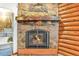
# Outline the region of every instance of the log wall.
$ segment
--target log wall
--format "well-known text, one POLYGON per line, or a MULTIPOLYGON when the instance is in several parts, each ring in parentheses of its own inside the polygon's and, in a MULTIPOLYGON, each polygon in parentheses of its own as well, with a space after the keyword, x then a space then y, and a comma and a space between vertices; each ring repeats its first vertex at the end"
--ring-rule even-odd
POLYGON ((58 9, 60 19, 59 32, 59 44, 57 45, 59 45, 58 49, 58 53, 66 56, 70 56, 74 55, 75 56, 79 56, 79 5, 77 2, 76 4, 70 3, 62 3, 64 4, 60 4, 58 5, 59 11, 58 9))

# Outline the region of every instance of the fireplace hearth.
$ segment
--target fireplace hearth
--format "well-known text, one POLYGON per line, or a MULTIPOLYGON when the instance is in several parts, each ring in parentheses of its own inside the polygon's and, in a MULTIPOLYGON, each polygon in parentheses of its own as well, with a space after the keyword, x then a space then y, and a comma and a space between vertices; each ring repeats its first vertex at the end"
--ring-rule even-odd
POLYGON ((25 47, 26 45, 26 48, 49 48, 49 32, 41 29, 35 29, 27 31, 25 36, 26 38, 25 42, 26 41, 25 47))

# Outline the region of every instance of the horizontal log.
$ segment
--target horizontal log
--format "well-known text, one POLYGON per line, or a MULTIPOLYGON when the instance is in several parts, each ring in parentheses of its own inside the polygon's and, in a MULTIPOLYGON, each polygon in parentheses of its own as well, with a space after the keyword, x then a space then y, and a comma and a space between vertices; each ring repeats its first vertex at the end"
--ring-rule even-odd
POLYGON ((63 7, 71 3, 61 3, 57 5, 60 7, 63 7))
POLYGON ((61 8, 62 7, 59 7, 59 11, 67 10, 75 7, 79 6, 78 2, 77 4, 70 4, 66 6, 61 8))
POLYGON ((74 55, 61 50, 59 50, 58 53, 59 54, 66 56, 74 56, 74 55))
POLYGON ((77 16, 69 17, 61 17, 60 15, 60 19, 65 19, 68 20, 66 19, 71 18, 79 16, 79 15, 75 15, 77 16))
POLYGON ((75 36, 65 35, 59 35, 59 39, 67 39, 72 40, 79 41, 79 36, 75 36))
POLYGON ((64 47, 70 49, 75 50, 79 52, 79 46, 72 45, 65 43, 64 43, 60 41, 58 42, 60 42, 59 45, 59 46, 64 47))
POLYGON ((76 16, 76 17, 64 18, 60 18, 60 22, 70 22, 79 21, 79 16, 76 16))
POLYGON ((69 13, 67 14, 63 14, 59 16, 62 18, 68 18, 76 16, 79 16, 79 11, 75 12, 69 13))
POLYGON ((70 35, 79 36, 79 31, 59 31, 59 35, 63 35, 61 34, 66 35, 70 35))
POLYGON ((63 43, 61 42, 73 45, 79 46, 79 41, 75 41, 66 39, 59 39, 59 41, 60 43, 58 44, 63 43))
POLYGON ((79 6, 77 6, 77 7, 66 10, 59 12, 57 13, 60 15, 70 13, 74 12, 79 11, 79 6))
POLYGON ((78 22, 76 21, 74 22, 66 22, 62 23, 60 22, 59 26, 79 26, 79 20, 78 22))
POLYGON ((68 30, 73 31, 79 31, 79 26, 75 26, 63 27, 65 26, 61 27, 60 26, 59 30, 67 30, 70 31, 68 30))
POLYGON ((77 51, 70 49, 63 47, 59 47, 59 50, 63 50, 64 51, 72 54, 76 56, 79 56, 79 51, 77 51))

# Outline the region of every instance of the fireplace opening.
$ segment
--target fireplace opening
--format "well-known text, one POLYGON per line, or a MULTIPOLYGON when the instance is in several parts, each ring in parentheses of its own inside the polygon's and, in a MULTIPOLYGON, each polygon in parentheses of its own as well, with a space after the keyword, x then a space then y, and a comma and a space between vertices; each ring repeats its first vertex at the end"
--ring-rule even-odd
POLYGON ((41 29, 35 29, 27 31, 25 36, 26 38, 26 45, 25 43, 26 48, 49 48, 49 38, 50 40, 49 36, 49 32, 41 29))

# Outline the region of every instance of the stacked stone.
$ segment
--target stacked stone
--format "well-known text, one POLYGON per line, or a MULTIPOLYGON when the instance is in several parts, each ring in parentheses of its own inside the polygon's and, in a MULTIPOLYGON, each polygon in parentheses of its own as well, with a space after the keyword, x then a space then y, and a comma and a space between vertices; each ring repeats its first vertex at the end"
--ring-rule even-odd
MULTIPOLYGON (((44 20, 45 19, 45 20, 48 19, 49 20, 50 19, 50 16, 57 15, 57 4, 41 4, 44 5, 43 7, 45 7, 44 9, 45 9, 45 11, 41 11, 41 7, 40 6, 39 7, 37 6, 37 7, 35 7, 31 5, 35 5, 35 4, 26 4, 26 3, 20 3, 18 4, 18 17, 17 17, 17 20, 27 20, 29 18, 29 20, 41 20, 41 19, 44 20), (39 12, 36 12, 37 9, 40 9, 40 11, 39 12), (30 9, 33 9, 33 10, 30 10, 30 9), (32 8, 35 8, 35 9, 32 8), (33 10, 35 10, 33 11, 33 10)), ((36 4, 37 5, 37 4, 36 4)), ((43 10, 43 9, 42 9, 43 10)))

